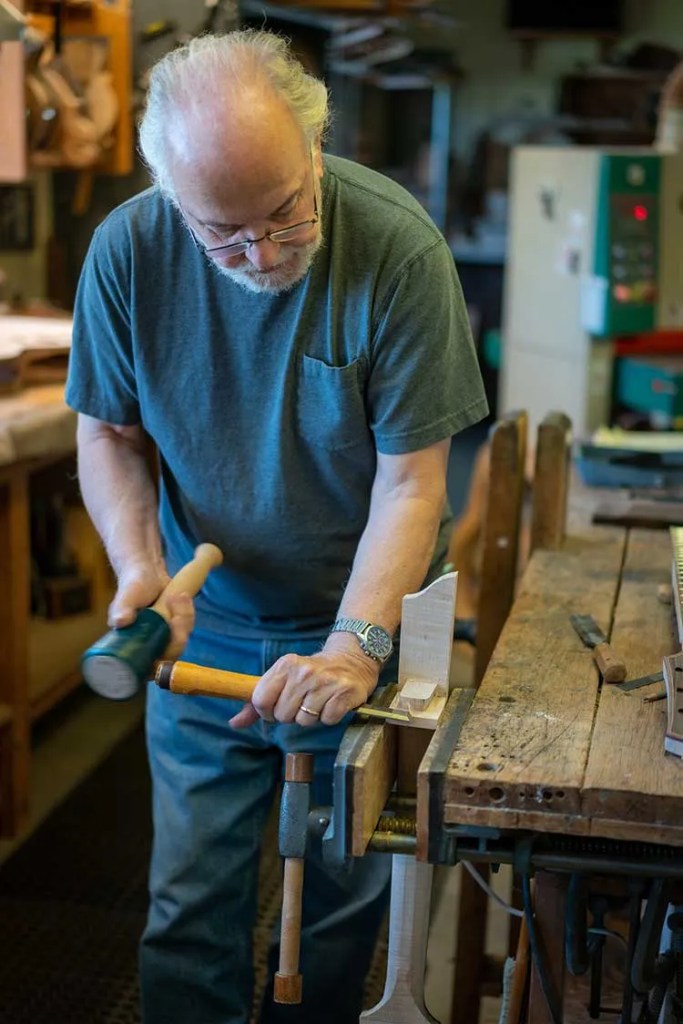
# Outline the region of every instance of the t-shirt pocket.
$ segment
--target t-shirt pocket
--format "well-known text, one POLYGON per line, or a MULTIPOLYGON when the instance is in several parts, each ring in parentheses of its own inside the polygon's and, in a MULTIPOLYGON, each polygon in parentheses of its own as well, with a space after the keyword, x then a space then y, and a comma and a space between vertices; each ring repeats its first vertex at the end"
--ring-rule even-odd
POLYGON ((332 451, 338 451, 368 443, 371 437, 364 400, 364 360, 360 359, 343 366, 331 366, 324 362, 304 354, 300 368, 297 398, 297 425, 302 440, 313 445, 332 451))

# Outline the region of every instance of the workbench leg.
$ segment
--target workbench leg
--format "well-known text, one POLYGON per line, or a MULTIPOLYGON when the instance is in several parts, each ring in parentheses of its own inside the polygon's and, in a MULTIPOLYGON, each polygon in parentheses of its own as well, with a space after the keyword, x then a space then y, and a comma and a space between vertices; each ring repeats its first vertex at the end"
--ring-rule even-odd
MULTIPOLYGON (((565 962, 564 955, 564 930, 566 895, 566 879, 562 876, 542 871, 535 874, 534 901, 534 915, 539 944, 551 988, 562 1003, 564 992, 565 962)), ((554 1024, 541 985, 535 963, 532 963, 528 1024, 554 1024)))
POLYGON ((0 702, 11 709, 12 717, 8 730, 2 730, 11 736, 7 758, 7 770, 0 774, 0 835, 15 836, 28 817, 29 784, 30 730, 28 680, 28 636, 30 605, 30 556, 28 484, 26 475, 18 471, 4 474, 0 482, 0 702))
MULTIPOLYGON (((484 979, 488 896, 466 869, 461 869, 457 924, 455 967, 451 1008, 451 1021, 455 1024, 464 1024, 478 1020, 484 979)), ((486 882, 490 879, 488 865, 477 865, 477 870, 486 882)))

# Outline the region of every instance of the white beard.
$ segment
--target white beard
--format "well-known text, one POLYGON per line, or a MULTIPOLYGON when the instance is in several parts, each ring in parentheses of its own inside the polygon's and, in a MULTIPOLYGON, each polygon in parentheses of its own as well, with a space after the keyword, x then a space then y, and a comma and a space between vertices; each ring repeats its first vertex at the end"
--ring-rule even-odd
POLYGON ((319 232, 318 237, 313 241, 300 246, 288 246, 286 254, 274 268, 265 273, 257 270, 245 259, 244 265, 238 268, 223 266, 207 257, 218 272, 227 277, 243 289, 253 293, 279 294, 288 291, 306 275, 322 242, 322 232, 319 232))

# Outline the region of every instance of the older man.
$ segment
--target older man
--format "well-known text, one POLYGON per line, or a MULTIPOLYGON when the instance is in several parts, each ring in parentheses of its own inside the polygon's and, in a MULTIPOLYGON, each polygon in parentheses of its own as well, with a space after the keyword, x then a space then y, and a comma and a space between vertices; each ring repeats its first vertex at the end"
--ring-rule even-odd
MULTIPOLYGON (((145 1024, 247 1024, 252 996, 251 942, 261 835, 288 750, 316 753, 315 800, 330 803, 332 765, 348 712, 368 698, 390 656, 404 594, 418 589, 443 558, 448 521, 444 484, 451 435, 485 415, 486 404, 457 277, 447 245, 417 202, 394 182, 350 162, 321 155, 328 101, 324 85, 304 72, 281 39, 264 32, 200 38, 166 56, 153 71, 139 139, 155 186, 114 210, 94 234, 78 293, 67 400, 79 411, 79 462, 83 495, 119 578, 110 621, 122 625, 153 599, 201 540, 218 544, 225 556, 196 603, 196 624, 187 598, 177 600, 175 632, 188 660, 261 675, 252 703, 244 708, 205 698, 181 698, 149 688, 147 724, 154 797, 151 909, 140 951, 145 1024), (159 503, 144 454, 145 433, 155 440, 162 466, 159 503)), ((356 1024, 364 980, 386 899, 389 858, 363 857, 349 875, 330 872, 315 847, 306 870, 302 948, 304 1004, 283 1010, 265 999, 260 1020, 356 1024)))

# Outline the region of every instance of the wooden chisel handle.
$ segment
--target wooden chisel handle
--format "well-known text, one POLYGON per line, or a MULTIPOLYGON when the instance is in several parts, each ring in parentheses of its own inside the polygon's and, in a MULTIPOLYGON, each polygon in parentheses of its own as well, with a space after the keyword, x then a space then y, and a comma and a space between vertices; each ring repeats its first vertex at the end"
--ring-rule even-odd
POLYGON ((626 667, 624 662, 615 656, 611 648, 608 643, 599 643, 593 649, 593 657, 604 681, 608 683, 616 683, 623 682, 626 678, 626 667))
POLYGON ((261 677, 206 667, 191 663, 180 661, 163 661, 158 664, 154 679, 156 684, 177 694, 237 699, 243 701, 250 701, 257 683, 261 677))

